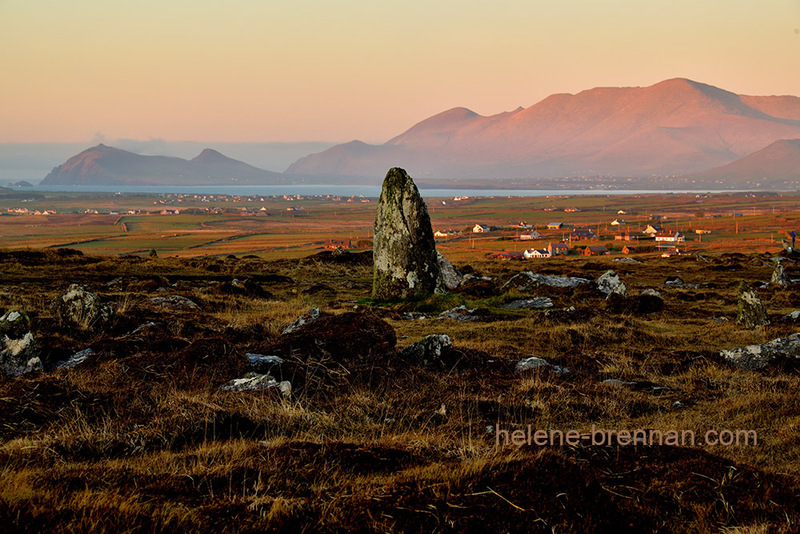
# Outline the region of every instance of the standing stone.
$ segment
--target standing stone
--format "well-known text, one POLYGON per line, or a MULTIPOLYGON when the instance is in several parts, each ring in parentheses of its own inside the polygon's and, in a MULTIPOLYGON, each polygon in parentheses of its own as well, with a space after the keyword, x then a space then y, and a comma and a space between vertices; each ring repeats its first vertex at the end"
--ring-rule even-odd
POLYGON ((426 206, 410 176, 402 168, 392 168, 387 173, 377 207, 374 229, 374 253, 373 299, 389 300, 428 296, 434 293, 444 291, 431 224, 426 206))
POLYGON ((29 317, 23 312, 12 310, 0 317, 0 369, 6 376, 15 377, 30 372, 42 369, 42 365, 36 345, 31 331, 29 317))
POLYGON ((458 288, 462 282, 463 276, 440 251, 436 251, 437 259, 441 275, 441 282, 447 290, 452 290, 458 288))
POLYGON ((790 286, 790 280, 785 271, 781 263, 782 262, 777 261, 770 282, 772 285, 784 288, 790 286))
POLYGON ((609 270, 599 277, 596 282, 598 290, 608 296, 609 296, 613 293, 623 297, 627 297, 627 292, 626 287, 617 274, 613 270, 609 270))
POLYGON ((102 303, 100 298, 96 293, 92 292, 77 284, 71 284, 64 293, 55 299, 54 306, 55 313, 62 325, 74 326, 85 329, 101 326, 109 321, 113 316, 114 310, 110 305, 102 303))
POLYGON ((749 329, 770 324, 768 316, 764 305, 756 293, 743 282, 741 282, 738 289, 738 310, 736 323, 741 325, 749 329))

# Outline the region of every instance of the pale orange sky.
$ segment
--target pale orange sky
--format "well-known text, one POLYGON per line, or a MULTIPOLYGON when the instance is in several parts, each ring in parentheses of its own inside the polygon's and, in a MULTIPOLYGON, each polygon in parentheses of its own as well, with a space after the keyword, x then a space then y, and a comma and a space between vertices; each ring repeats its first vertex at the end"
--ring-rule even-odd
POLYGON ((317 140, 383 142, 430 115, 461 105, 485 115, 531 105, 552 93, 576 92, 598 86, 647 86, 667 78, 685 77, 744 94, 800 94, 800 0, 493 0, 349 0, 140 0, 123 2, 104 0, 0 0, 0 142, 88 142, 101 138, 188 140, 214 142, 252 142, 317 140))

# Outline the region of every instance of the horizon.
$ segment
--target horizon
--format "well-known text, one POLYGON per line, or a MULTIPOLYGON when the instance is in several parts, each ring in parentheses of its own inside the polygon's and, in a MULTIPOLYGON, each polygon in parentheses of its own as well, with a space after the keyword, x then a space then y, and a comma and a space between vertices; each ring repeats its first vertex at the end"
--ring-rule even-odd
POLYGON ((566 5, 509 1, 493 6, 448 1, 432 6, 415 0, 402 5, 355 2, 335 6, 314 0, 280 6, 242 0, 226 6, 180 0, 163 5, 148 0, 132 5, 113 5, 89 0, 59 6, 13 0, 0 3, 0 41, 8 52, 1 61, 7 78, 0 95, 9 104, 0 109, 0 143, 113 143, 117 140, 213 143, 365 142, 379 145, 427 117, 455 107, 464 107, 486 116, 532 105, 555 93, 575 93, 597 87, 644 87, 679 76, 741 94, 762 96, 796 94, 800 75, 793 67, 800 40, 800 1, 734 4, 717 0, 700 4, 683 1, 664 6, 619 0, 601 5, 585 0, 566 5))

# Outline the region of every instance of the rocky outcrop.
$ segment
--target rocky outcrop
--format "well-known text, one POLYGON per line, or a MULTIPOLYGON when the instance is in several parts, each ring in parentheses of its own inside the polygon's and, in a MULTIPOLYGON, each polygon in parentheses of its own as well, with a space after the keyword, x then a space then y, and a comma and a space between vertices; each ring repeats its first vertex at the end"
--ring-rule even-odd
POLYGON ((548 371, 554 374, 566 374, 570 373, 570 370, 564 367, 553 365, 544 359, 536 357, 531 357, 518 361, 514 369, 518 373, 523 373, 531 371, 548 371))
POLYGON ((770 324, 768 316, 764 305, 756 293, 743 282, 741 282, 738 289, 738 310, 736 323, 750 329, 770 324))
POLYGON ((291 324, 285 328, 282 332, 283 335, 291 333, 295 331, 305 325, 315 321, 320 317, 320 308, 311 308, 299 317, 291 324))
POLYGON ((405 170, 393 167, 386 175, 377 207, 374 229, 373 255, 374 259, 373 290, 372 298, 382 300, 391 300, 426 296, 445 290, 437 257, 432 228, 426 206, 415 184, 405 170))
POLYGON ((591 280, 577 277, 555 276, 537 274, 530 271, 524 271, 514 276, 505 283, 501 288, 501 292, 506 292, 512 290, 523 292, 529 292, 543 285, 546 286, 562 288, 573 288, 583 284, 591 283, 591 280))
POLYGON ((553 307, 552 299, 548 297, 536 297, 528 299, 520 299, 509 302, 503 305, 502 307, 508 309, 544 309, 553 307))
POLYGON ((608 296, 613 293, 622 297, 627 297, 627 291, 626 287, 614 270, 609 270, 599 277, 596 282, 597 287, 599 291, 608 296))
POLYGON ((42 365, 36 345, 31 331, 29 318, 24 312, 12 310, 0 317, 0 369, 6 376, 15 377, 29 372, 41 370, 42 365))
POLYGON ((165 297, 154 297, 149 299, 148 302, 154 306, 163 309, 175 311, 193 311, 200 310, 200 307, 192 300, 179 295, 173 295, 165 297))
POLYGON ((400 353, 400 357, 417 365, 428 366, 442 362, 442 356, 444 351, 450 348, 452 344, 449 336, 442 334, 431 334, 417 342, 404 348, 400 353))
POLYGON ((76 327, 83 329, 91 329, 101 326, 110 321, 114 314, 114 310, 110 305, 102 303, 98 295, 77 284, 71 284, 66 291, 56 298, 54 304, 54 309, 56 316, 62 325, 76 327))
POLYGON ((762 369, 774 363, 800 359, 800 333, 796 333, 784 338, 779 338, 760 345, 753 345, 721 351, 720 356, 737 367, 746 370, 755 370, 762 369))

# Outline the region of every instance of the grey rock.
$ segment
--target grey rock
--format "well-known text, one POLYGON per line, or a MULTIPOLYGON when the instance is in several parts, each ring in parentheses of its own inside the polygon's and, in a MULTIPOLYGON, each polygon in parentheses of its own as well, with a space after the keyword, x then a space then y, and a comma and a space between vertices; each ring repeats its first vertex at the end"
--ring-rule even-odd
POLYGON ((178 311, 195 311, 200 309, 199 305, 185 297, 177 295, 173 295, 166 297, 154 297, 147 300, 152 305, 164 309, 178 311))
POLYGON ((444 334, 432 334, 423 338, 419 341, 402 349, 400 353, 400 357, 419 365, 426 366, 441 362, 443 352, 451 347, 452 343, 450 337, 444 334))
POLYGON ((486 276, 477 276, 473 274, 463 274, 461 285, 464 285, 470 282, 477 281, 486 281, 488 282, 494 280, 490 277, 486 276))
POLYGON ((461 274, 441 252, 436 251, 438 266, 439 264, 440 278, 440 285, 444 286, 447 290, 452 290, 458 288, 462 282, 463 278, 461 274))
POLYGON ((415 184, 405 170, 393 167, 387 172, 377 206, 374 227, 373 256, 374 263, 373 278, 373 299, 392 300, 427 296, 445 290, 436 253, 434 237, 426 206, 415 184))
POLYGON ((403 320, 421 320, 429 318, 429 315, 419 312, 405 312, 401 315, 403 320))
POLYGON ((242 378, 233 379, 219 388, 220 390, 230 392, 256 391, 276 388, 280 391, 282 395, 287 395, 283 392, 291 393, 291 384, 288 382, 279 382, 272 376, 268 374, 248 373, 242 378))
POLYGON ((687 283, 680 277, 678 276, 668 277, 664 284, 667 288, 668 287, 684 289, 699 289, 700 286, 697 284, 693 284, 687 283))
POLYGON ((102 303, 98 295, 77 284, 71 284, 66 291, 56 298, 53 306, 55 313, 61 324, 85 329, 92 329, 96 327, 101 327, 106 323, 110 321, 114 314, 114 309, 110 305, 102 303))
POLYGON ((502 306, 503 308, 512 309, 527 309, 532 308, 536 309, 553 308, 553 301, 548 297, 535 297, 530 299, 521 299, 512 301, 502 306))
POLYGON ((304 325, 312 322, 320 318, 320 308, 311 308, 299 317, 291 324, 285 328, 282 332, 283 335, 291 333, 298 329, 304 325))
POLYGON ((78 351, 73 354, 66 360, 61 361, 56 363, 54 366, 55 369, 68 369, 73 368, 83 363, 91 356, 93 352, 91 348, 89 348, 79 351, 78 351))
POLYGON ((796 333, 784 338, 778 338, 763 344, 750 345, 743 347, 720 351, 720 356, 737 367, 746 370, 757 370, 765 368, 774 362, 778 362, 800 358, 800 333, 796 333))
POLYGON ((523 372, 532 370, 552 367, 551 364, 544 359, 536 357, 529 357, 518 362, 515 367, 515 372, 523 372))
POLYGON ((546 286, 564 288, 573 288, 582 284, 591 283, 589 279, 574 277, 543 275, 534 273, 530 271, 524 271, 514 276, 505 283, 501 288, 501 292, 506 292, 512 290, 523 292, 529 292, 543 285, 546 286))
POLYGON ((475 309, 468 309, 464 304, 441 313, 438 317, 465 322, 471 322, 479 319, 480 316, 474 315, 475 309))
POLYGON ((266 355, 254 353, 246 353, 246 357, 249 362, 250 368, 255 372, 268 374, 274 367, 279 367, 284 363, 284 359, 278 356, 272 355, 266 355))
POLYGON ((623 257, 619 258, 616 258, 611 261, 617 262, 635 264, 641 264, 642 262, 633 258, 629 257, 623 257))
POLYGON ((31 372, 43 370, 37 347, 30 328, 30 320, 24 312, 12 310, 0 317, 0 369, 7 376, 14 377, 31 372))
POLYGON ((614 270, 609 270, 599 277, 596 282, 597 287, 599 291, 608 296, 614 293, 622 297, 627 297, 627 291, 626 287, 614 270))
POLYGON ((601 383, 612 386, 627 387, 631 387, 637 384, 635 381, 625 381, 618 379, 604 379, 601 383))
POLYGON ((736 323, 750 329, 770 324, 768 316, 764 305, 758 295, 743 282, 741 282, 738 289, 738 300, 737 307, 738 311, 736 321, 736 323))
POLYGON ((795 323, 799 321, 800 321, 800 310, 795 310, 785 315, 781 318, 781 322, 790 323, 795 323))
POLYGON ((782 262, 776 262, 775 267, 772 274, 770 282, 771 285, 784 288, 788 287, 791 283, 791 281, 787 275, 781 263, 782 262))

